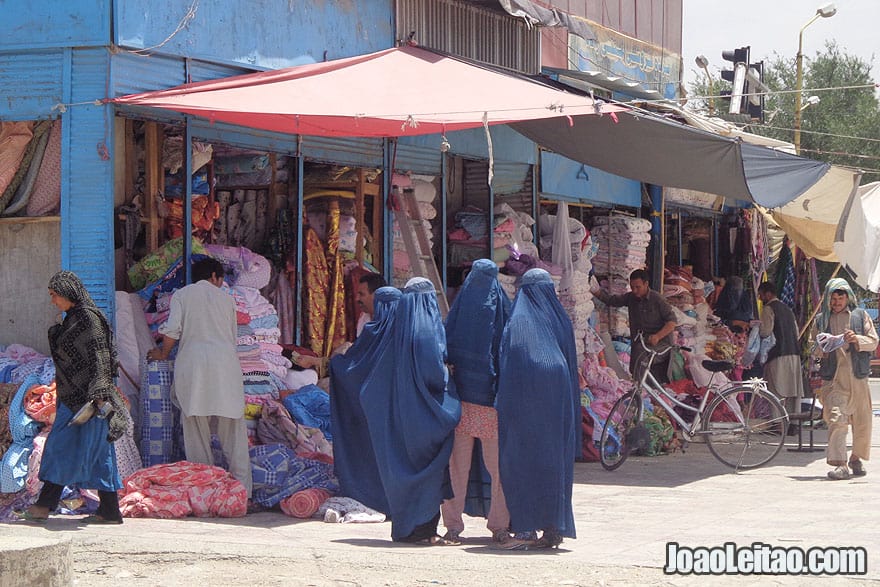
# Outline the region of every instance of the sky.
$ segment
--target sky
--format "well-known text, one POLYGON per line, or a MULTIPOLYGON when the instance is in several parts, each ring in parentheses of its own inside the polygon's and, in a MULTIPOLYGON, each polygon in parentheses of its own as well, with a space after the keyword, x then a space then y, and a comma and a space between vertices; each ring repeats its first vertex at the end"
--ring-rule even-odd
MULTIPOLYGON (((695 57, 703 54, 709 61, 708 70, 717 83, 720 70, 730 67, 730 63, 722 59, 720 52, 750 45, 750 61, 755 62, 778 55, 793 60, 797 54, 799 30, 816 14, 816 9, 829 3, 824 0, 684 0, 682 51, 685 87, 705 75, 695 64, 695 57)), ((833 17, 817 19, 803 31, 803 55, 808 59, 824 49, 826 40, 836 40, 839 47, 873 65, 872 73, 875 82, 880 83, 880 0, 838 0, 835 4, 837 12, 833 17)))

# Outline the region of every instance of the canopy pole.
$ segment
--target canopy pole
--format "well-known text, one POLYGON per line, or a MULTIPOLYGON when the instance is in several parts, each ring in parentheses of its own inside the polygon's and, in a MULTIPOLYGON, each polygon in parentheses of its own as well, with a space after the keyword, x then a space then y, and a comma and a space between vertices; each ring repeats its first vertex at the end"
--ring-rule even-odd
MULTIPOLYGON (((822 306, 826 292, 823 291, 810 317, 800 330, 798 339, 800 340, 808 329, 814 320, 822 306)), ((838 263, 834 271, 830 277, 829 281, 837 276, 841 268, 841 264, 838 263)))
POLYGON ((183 228, 182 234, 184 239, 183 258, 185 269, 185 284, 192 284, 191 264, 193 231, 192 228, 192 130, 190 116, 186 117, 184 149, 185 153, 184 182, 185 190, 185 194, 183 228))
POLYGON ((665 258, 664 257, 664 231, 663 220, 664 196, 662 186, 651 184, 646 184, 648 193, 651 199, 652 208, 651 215, 651 237, 653 246, 652 281, 657 287, 657 291, 662 291, 665 258))
POLYGON ((297 175, 297 182, 296 229, 296 289, 295 306, 296 318, 295 345, 302 345, 303 333, 303 261, 304 257, 303 244, 304 240, 303 233, 305 227, 304 200, 304 187, 303 183, 304 173, 304 158, 302 154, 302 135, 297 135, 296 163, 297 175))

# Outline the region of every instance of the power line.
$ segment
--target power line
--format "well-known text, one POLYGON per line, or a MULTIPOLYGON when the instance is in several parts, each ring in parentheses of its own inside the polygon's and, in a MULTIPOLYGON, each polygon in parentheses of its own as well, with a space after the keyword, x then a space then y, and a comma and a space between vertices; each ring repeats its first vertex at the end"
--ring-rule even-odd
MULTIPOLYGON (((880 88, 880 83, 871 83, 865 84, 846 86, 810 88, 804 88, 799 91, 808 93, 846 90, 859 89, 875 89, 880 88)), ((749 92, 742 96, 772 96, 786 94, 794 94, 800 90, 772 90, 765 92, 749 92)), ((720 94, 718 95, 700 95, 688 96, 687 99, 698 99, 705 100, 719 98, 730 98, 729 94, 720 94)))
POLYGON ((832 151, 828 151, 816 149, 810 149, 802 148, 801 151, 804 152, 809 152, 824 155, 831 155, 872 160, 876 160, 880 161, 880 156, 863 155, 853 154, 845 152, 832 151))
MULTIPOLYGON (((812 131, 801 129, 801 134, 811 134, 831 137, 834 138, 838 138, 860 140, 872 142, 880 142, 880 139, 866 137, 843 135, 818 131, 812 131)), ((780 127, 765 125, 750 125, 757 129, 761 128, 794 132, 793 128, 780 127)))

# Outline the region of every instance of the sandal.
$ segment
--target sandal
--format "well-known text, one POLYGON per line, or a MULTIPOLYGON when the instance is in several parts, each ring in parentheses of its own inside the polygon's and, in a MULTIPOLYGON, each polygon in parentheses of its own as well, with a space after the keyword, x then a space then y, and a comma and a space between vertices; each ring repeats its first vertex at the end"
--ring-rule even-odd
POLYGON ((428 537, 412 542, 415 544, 425 546, 457 546, 462 543, 459 541, 455 541, 449 540, 438 535, 428 537))
POLYGON ((110 519, 97 515, 89 515, 81 520, 82 523, 89 524, 117 525, 123 524, 123 518, 115 519, 110 519))
POLYGON ((11 513, 19 520, 25 522, 41 524, 45 524, 48 520, 48 516, 46 517, 35 516, 26 510, 15 510, 11 513))
POLYGON ((492 544, 493 548, 514 551, 529 551, 540 547, 539 541, 530 539, 524 539, 513 537, 504 542, 499 542, 492 544))
POLYGON ((558 548, 563 541, 562 535, 555 531, 545 530, 542 535, 542 536, 537 542, 539 547, 544 548, 558 548))
POLYGON ((443 540, 447 541, 453 545, 461 545, 460 531, 456 530, 447 530, 446 534, 443 536, 443 540))

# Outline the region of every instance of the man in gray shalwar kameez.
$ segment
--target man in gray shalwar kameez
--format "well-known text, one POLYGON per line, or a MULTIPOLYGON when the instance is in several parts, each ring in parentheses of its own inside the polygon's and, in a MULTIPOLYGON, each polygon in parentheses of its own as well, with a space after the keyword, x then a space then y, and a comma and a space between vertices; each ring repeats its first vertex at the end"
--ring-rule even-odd
POLYGON ((801 412, 801 400, 803 396, 803 377, 798 340, 798 328, 794 314, 790 308, 778 299, 775 287, 771 282, 764 282, 759 286, 758 295, 763 305, 761 316, 760 337, 765 338, 773 334, 776 340, 774 347, 769 351, 767 360, 764 366, 764 376, 768 383, 768 387, 782 399, 789 414, 801 412))

